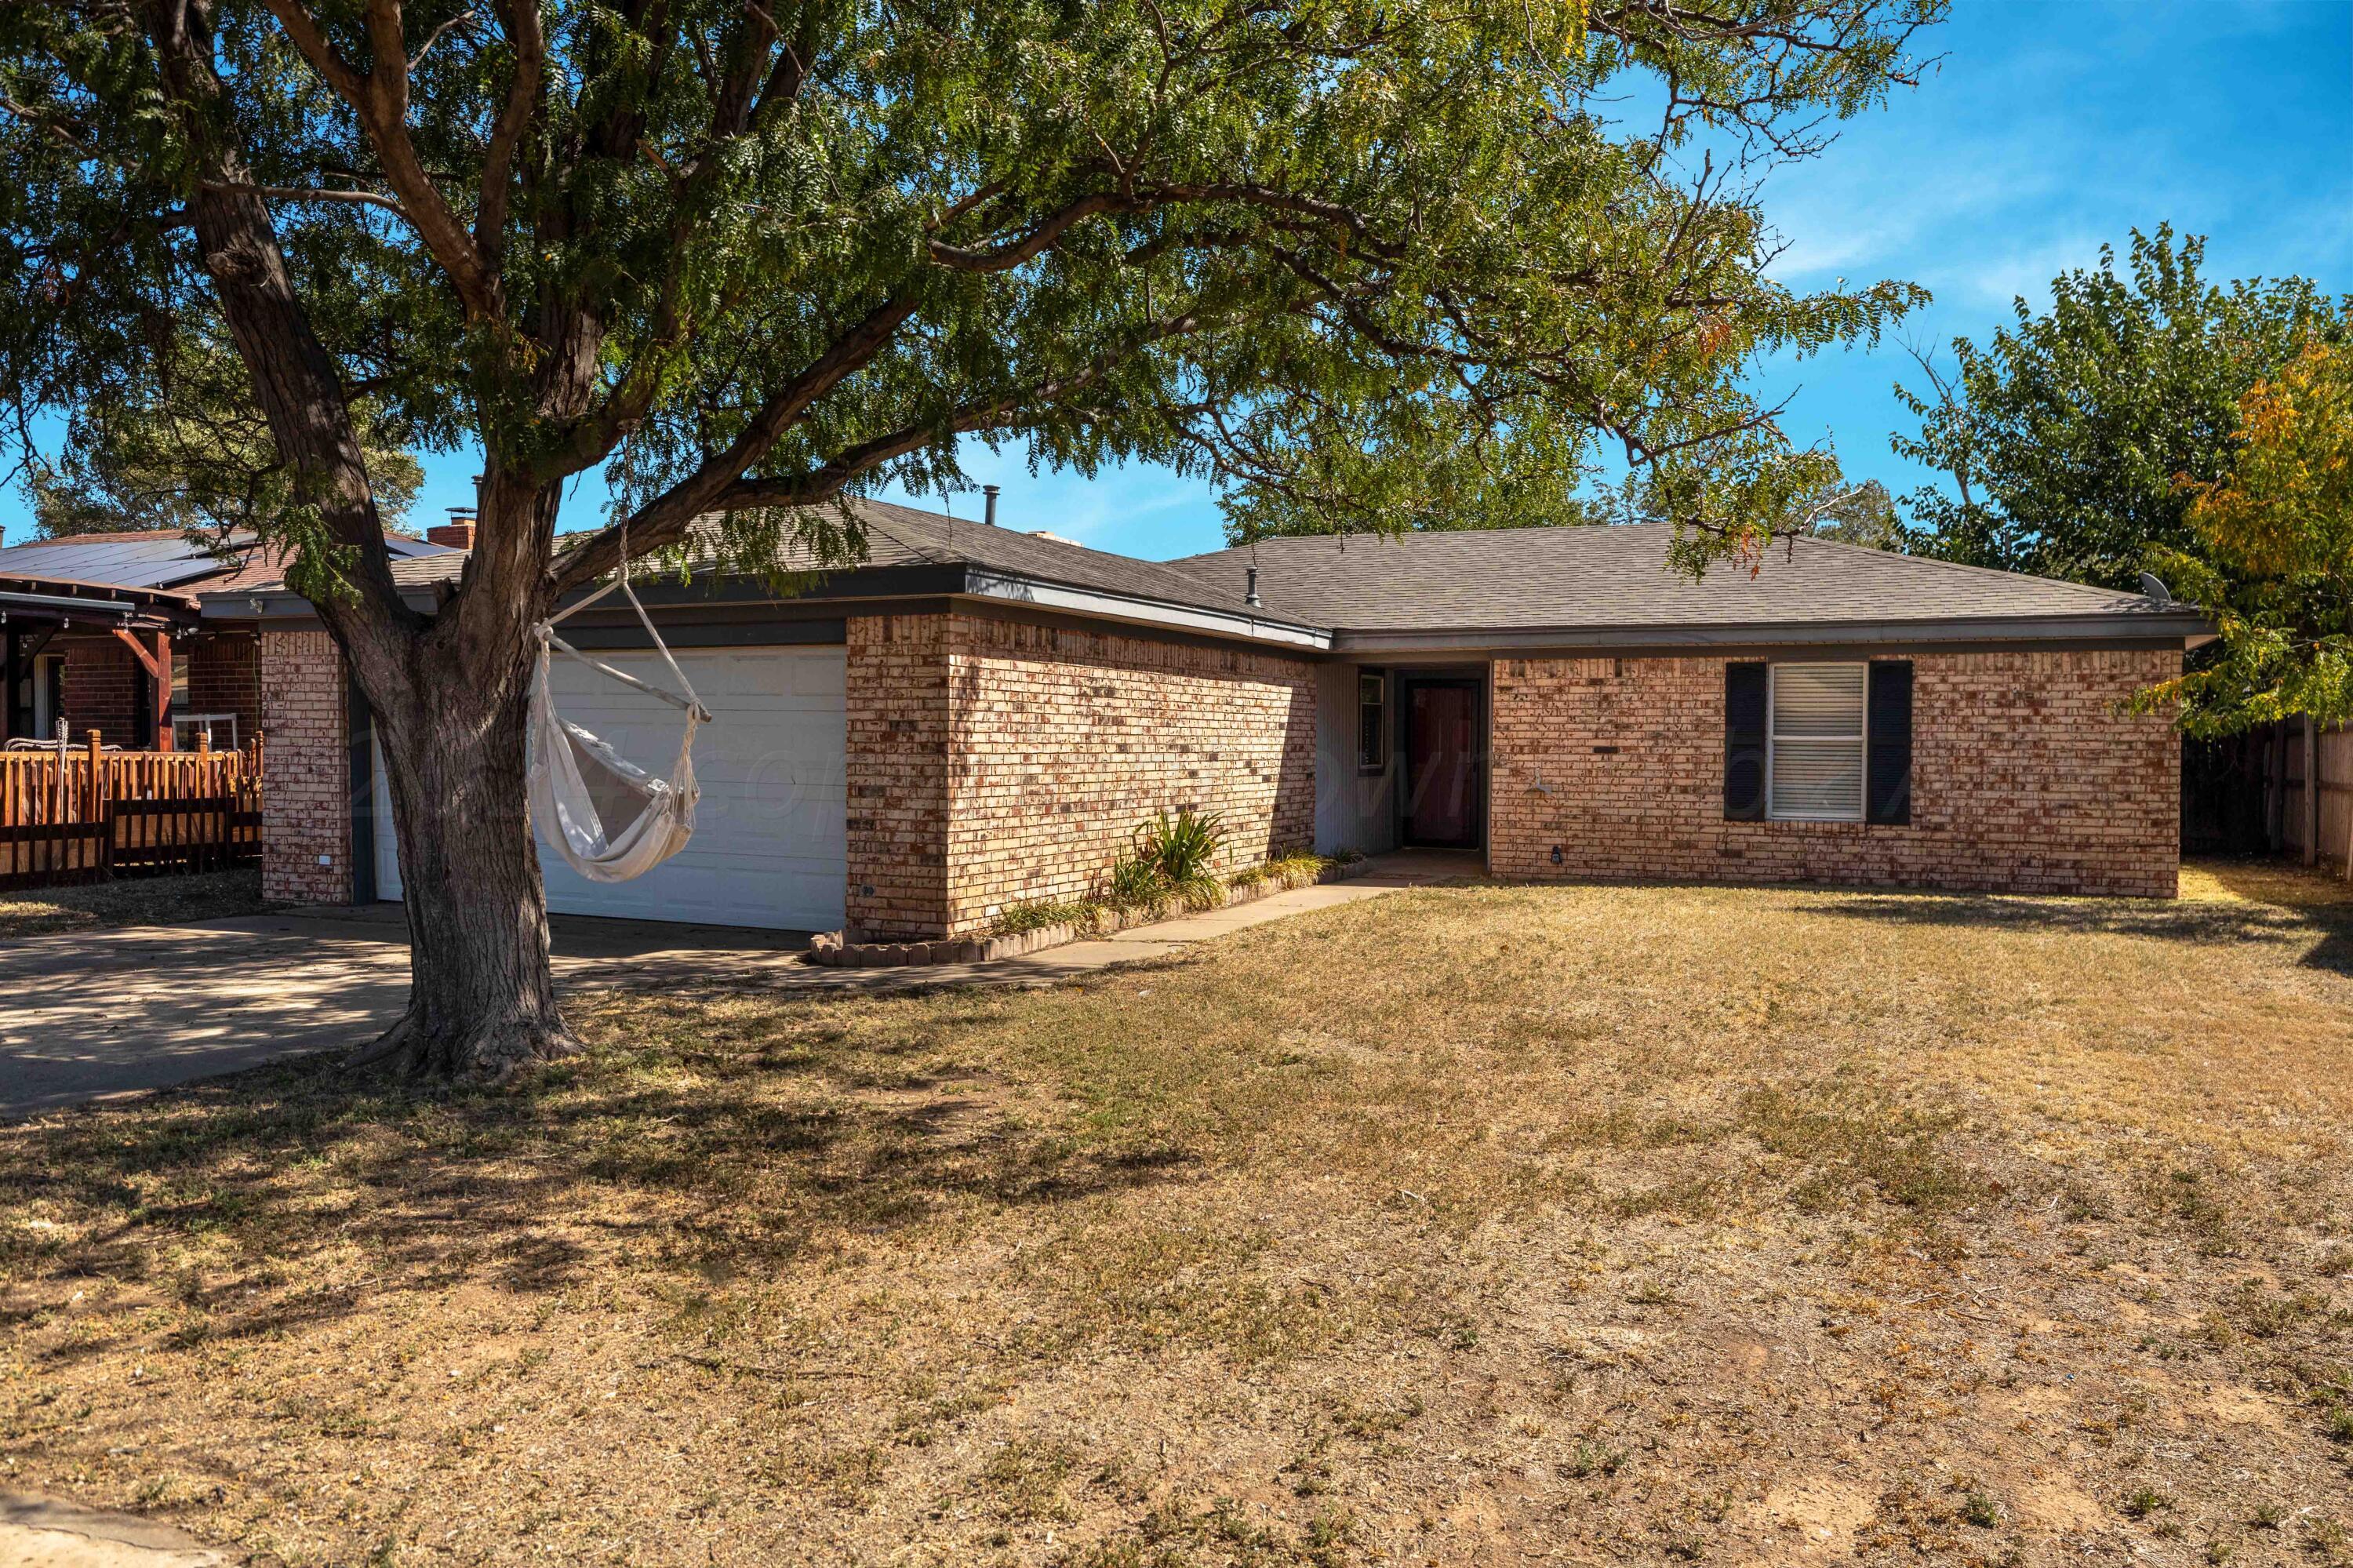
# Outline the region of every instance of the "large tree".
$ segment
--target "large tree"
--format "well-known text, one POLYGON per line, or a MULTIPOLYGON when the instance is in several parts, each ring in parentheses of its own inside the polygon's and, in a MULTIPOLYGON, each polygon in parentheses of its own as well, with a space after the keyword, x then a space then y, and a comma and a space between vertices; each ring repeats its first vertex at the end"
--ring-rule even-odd
POLYGON ((1974 565, 2130 589, 2155 549, 2195 548, 2184 479, 2211 483, 2229 470, 2242 396, 2310 340, 2343 338, 2353 326, 2353 310, 2299 278, 2209 283, 2200 273, 2205 240, 2160 228, 2151 236, 2134 231, 2125 269, 2105 246, 2097 268, 2072 270, 2053 279, 2051 309, 2037 313, 2023 297, 2013 302, 2013 321, 1982 346, 1957 338, 1949 371, 1923 356, 1924 389, 1895 388, 1921 423, 1916 436, 1894 438, 1894 450, 1947 475, 1950 488, 1925 487, 1909 498, 1923 552, 1974 565))
POLYGON ((942 0, 54 0, 0 11, 0 237, 14 290, 0 332, 1 378, 20 414, 142 394, 160 343, 233 343, 291 489, 269 524, 301 551, 302 582, 374 709, 386 760, 415 955, 411 1007, 381 1049, 417 1070, 491 1075, 569 1045, 549 980, 541 885, 523 823, 523 714, 537 620, 632 552, 673 548, 699 521, 738 564, 771 563, 787 535, 828 559, 856 556, 855 523, 827 503, 869 484, 954 485, 959 437, 1017 442, 1045 464, 1141 458, 1217 477, 1239 528, 1399 527, 1460 509, 1502 523, 1556 509, 1606 453, 1687 528, 1686 557, 1756 546, 1824 476, 1739 389, 1755 355, 1873 336, 1915 297, 1903 285, 1799 296, 1774 282, 1754 175, 1915 75, 1908 41, 1943 0, 1529 0, 1496 6, 1411 0, 1155 0, 964 4, 942 0), (393 591, 359 414, 363 403, 410 440, 482 453, 479 544, 457 592, 427 617, 393 591), (608 526, 559 549, 555 521, 567 480, 602 463, 620 497, 608 526))

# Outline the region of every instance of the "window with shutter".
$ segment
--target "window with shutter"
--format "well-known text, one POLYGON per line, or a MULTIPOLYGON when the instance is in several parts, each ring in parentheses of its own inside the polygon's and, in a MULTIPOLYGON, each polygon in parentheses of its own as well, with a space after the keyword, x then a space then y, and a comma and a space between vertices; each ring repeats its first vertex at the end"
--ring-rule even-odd
POLYGON ((1870 694, 1867 724, 1869 767, 1867 821, 1901 826, 1911 821, 1911 783, 1913 666, 1910 661, 1879 660, 1869 665, 1870 694))
POLYGON ((1864 818, 1867 734, 1867 665, 1855 663, 1774 664, 1770 670, 1770 717, 1767 744, 1768 815, 1777 820, 1861 821, 1864 818))
POLYGON ((1725 718, 1724 818, 1728 821, 1758 821, 1765 817, 1768 690, 1767 666, 1762 662, 1733 662, 1725 666, 1725 718))

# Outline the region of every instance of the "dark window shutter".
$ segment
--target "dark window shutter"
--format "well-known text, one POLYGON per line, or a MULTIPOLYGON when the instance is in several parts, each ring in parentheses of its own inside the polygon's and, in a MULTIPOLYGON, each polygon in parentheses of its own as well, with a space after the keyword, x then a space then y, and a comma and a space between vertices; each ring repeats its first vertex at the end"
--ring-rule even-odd
POLYGON ((1873 661, 1869 666, 1867 821, 1873 823, 1907 824, 1911 818, 1911 774, 1913 680, 1914 667, 1910 661, 1873 661))
POLYGON ((1727 662, 1725 671, 1725 744, 1724 786, 1725 820, 1761 821, 1766 813, 1767 730, 1768 700, 1768 670, 1764 662, 1727 662))

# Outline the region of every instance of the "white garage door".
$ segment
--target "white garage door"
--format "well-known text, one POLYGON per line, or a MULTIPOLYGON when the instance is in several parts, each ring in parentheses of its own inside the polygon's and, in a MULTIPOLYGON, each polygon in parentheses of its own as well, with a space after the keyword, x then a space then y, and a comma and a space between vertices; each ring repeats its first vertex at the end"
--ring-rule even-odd
MULTIPOLYGON (((694 758, 702 792, 694 836, 679 854, 642 878, 617 884, 589 883, 541 843, 540 858, 550 909, 560 913, 804 930, 835 929, 844 923, 846 893, 845 654, 839 647, 678 651, 676 657, 715 720, 698 736, 694 758)), ((559 657, 552 666, 551 681, 560 713, 614 744, 621 754, 656 775, 667 772, 679 741, 681 717, 673 708, 559 657)), ((380 759, 376 773, 376 873, 379 897, 400 897, 396 850, 380 759)), ((638 677, 668 684, 656 654, 599 652, 594 656, 638 677)))

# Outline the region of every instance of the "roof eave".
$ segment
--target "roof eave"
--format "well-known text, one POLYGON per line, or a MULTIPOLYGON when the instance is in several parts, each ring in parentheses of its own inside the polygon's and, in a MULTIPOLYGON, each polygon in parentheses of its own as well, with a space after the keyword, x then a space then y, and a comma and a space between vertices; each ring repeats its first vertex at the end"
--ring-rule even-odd
POLYGON ((2213 628, 2201 615, 2154 611, 2145 614, 2058 615, 1791 622, 1459 628, 1416 630, 1342 627, 1334 633, 1332 652, 1350 655, 1551 649, 1687 648, 1879 644, 1924 645, 1993 641, 2073 643, 2180 641, 2192 647, 2211 639, 2213 628))
POLYGON ((971 597, 1017 603, 1092 618, 1194 633, 1233 637, 1252 641, 1319 652, 1332 648, 1335 635, 1324 628, 1252 611, 1236 612, 1207 607, 1128 596, 973 567, 966 574, 965 592, 971 597))
MULTIPOLYGON (((1120 594, 962 565, 946 567, 871 567, 845 569, 817 588, 794 598, 796 602, 855 602, 860 599, 925 591, 1031 607, 1121 623, 1316 652, 1330 648, 1333 636, 1326 629, 1251 611, 1238 612, 1120 594)), ((277 586, 254 590, 228 590, 204 597, 204 615, 209 620, 300 621, 316 617, 311 602, 277 586)), ((410 607, 430 615, 438 606, 430 587, 403 590, 410 607)), ((741 603, 758 603, 763 596, 755 579, 744 579, 739 592, 719 596, 741 603)), ((642 596, 656 603, 673 595, 658 588, 642 596)))

